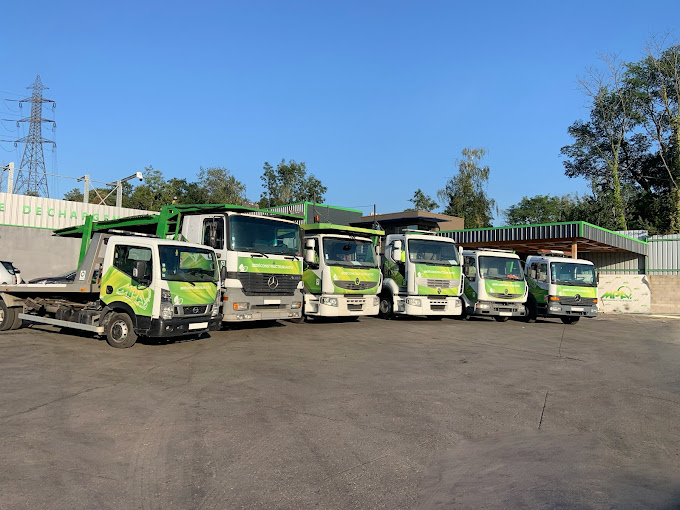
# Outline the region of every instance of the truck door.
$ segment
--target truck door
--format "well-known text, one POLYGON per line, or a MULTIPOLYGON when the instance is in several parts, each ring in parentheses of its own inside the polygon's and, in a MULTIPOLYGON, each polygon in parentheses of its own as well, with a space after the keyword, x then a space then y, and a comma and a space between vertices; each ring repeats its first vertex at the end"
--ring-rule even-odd
POLYGON ((463 265, 465 279, 464 286, 464 293, 467 298, 472 301, 476 301, 478 299, 477 290, 477 272, 476 257, 473 255, 463 256, 463 265))
POLYGON ((107 269, 101 281, 100 299, 107 305, 117 302, 127 305, 136 316, 152 317, 154 294, 152 285, 153 275, 153 258, 151 248, 147 247, 135 246, 131 244, 118 244, 113 247, 114 251, 112 266, 107 269))

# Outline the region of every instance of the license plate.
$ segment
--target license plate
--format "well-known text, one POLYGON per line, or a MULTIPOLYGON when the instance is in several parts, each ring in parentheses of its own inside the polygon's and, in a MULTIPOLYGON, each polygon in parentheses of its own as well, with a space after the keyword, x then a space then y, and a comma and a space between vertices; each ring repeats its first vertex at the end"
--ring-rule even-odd
POLYGON ((189 330, 206 329, 208 328, 208 324, 207 322, 203 322, 201 323, 193 323, 188 325, 188 328, 189 330))
POLYGON ((510 312, 499 312, 499 316, 512 316, 512 313, 510 312))
POLYGON ((279 299, 264 299, 263 302, 264 305, 268 305, 281 304, 281 300, 279 299))
POLYGON ((582 307, 572 307, 571 309, 572 311, 576 311, 580 312, 584 311, 584 308, 582 307))

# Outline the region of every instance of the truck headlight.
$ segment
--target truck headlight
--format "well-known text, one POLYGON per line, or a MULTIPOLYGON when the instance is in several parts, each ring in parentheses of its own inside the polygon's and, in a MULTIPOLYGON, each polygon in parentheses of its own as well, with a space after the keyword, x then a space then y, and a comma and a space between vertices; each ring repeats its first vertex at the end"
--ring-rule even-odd
POLYGON ((330 306, 336 307, 338 306, 338 302, 337 298, 331 297, 322 297, 320 301, 322 305, 323 304, 330 306))
POLYGON ((301 308, 301 302, 299 301, 294 301, 293 303, 292 301, 291 309, 297 309, 301 308))
POLYGON ((374 296, 373 301, 373 306, 378 306, 380 302, 380 300, 378 296, 374 296))
POLYGON ((172 297, 170 291, 166 289, 161 289, 160 318, 167 320, 172 319, 174 315, 174 307, 172 303, 172 297))
POLYGON ((219 291, 218 289, 218 294, 212 306, 211 317, 213 318, 217 316, 219 312, 220 308, 221 300, 221 296, 219 291))
POLYGON ((489 309, 490 307, 490 305, 485 303, 477 303, 476 306, 477 308, 482 309, 489 309))
POLYGON ((248 310, 249 308, 249 303, 247 302, 234 302, 233 305, 233 310, 237 311, 244 310, 248 310))

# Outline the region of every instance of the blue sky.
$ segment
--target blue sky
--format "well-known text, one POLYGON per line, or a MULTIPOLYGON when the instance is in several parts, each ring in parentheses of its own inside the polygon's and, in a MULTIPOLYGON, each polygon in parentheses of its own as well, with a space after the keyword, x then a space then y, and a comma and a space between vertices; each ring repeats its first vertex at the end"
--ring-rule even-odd
MULTIPOLYGON (((566 129, 573 121, 587 116, 586 101, 576 81, 604 53, 618 53, 623 60, 640 60, 651 36, 667 33, 676 42, 680 2, 651 0, 647 2, 549 2, 367 1, 115 2, 11 2, 3 6, 1 99, 30 95, 27 89, 38 73, 47 87, 44 96, 56 100, 57 133, 44 126, 44 137, 57 139, 56 153, 45 149, 47 171, 77 177, 87 173, 101 182, 123 177, 151 165, 169 177, 195 178, 200 166, 225 166, 246 185, 249 199, 260 198, 262 163, 293 159, 303 162, 328 188, 326 203, 370 211, 376 202, 379 214, 405 209, 417 187, 433 196, 457 170, 455 162, 464 147, 486 147, 491 174, 488 192, 503 210, 525 196, 588 192, 587 182, 565 178, 559 149, 570 142, 566 129)), ((6 143, 0 145, 0 163, 20 162, 22 150, 6 143)), ((25 135, 10 122, 0 123, 0 140, 25 135)), ((19 115, 15 102, 0 101, 0 117, 14 119, 19 115)), ((77 183, 51 180, 54 190, 63 193, 77 183)))

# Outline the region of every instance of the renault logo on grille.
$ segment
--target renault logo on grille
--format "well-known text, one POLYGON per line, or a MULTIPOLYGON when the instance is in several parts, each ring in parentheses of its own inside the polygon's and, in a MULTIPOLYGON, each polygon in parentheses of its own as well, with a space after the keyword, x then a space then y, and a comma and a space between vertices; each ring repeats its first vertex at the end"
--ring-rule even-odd
POLYGON ((504 294, 506 297, 509 293, 509 291, 506 287, 504 290, 504 294))
POLYGON ((276 289, 278 287, 279 283, 278 278, 274 276, 270 276, 267 282, 268 287, 272 290, 276 289))
POLYGON ((581 297, 580 294, 576 294, 574 297, 574 298, 576 302, 580 302, 581 301, 581 297))
POLYGON ((360 285, 360 281, 359 278, 356 278, 355 283, 357 286, 360 285))

